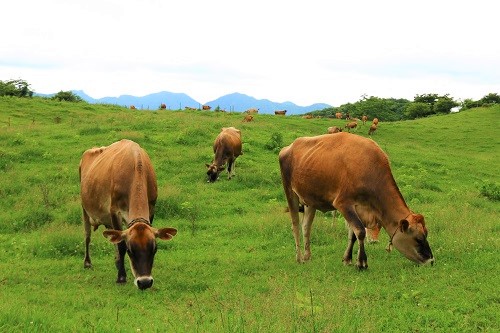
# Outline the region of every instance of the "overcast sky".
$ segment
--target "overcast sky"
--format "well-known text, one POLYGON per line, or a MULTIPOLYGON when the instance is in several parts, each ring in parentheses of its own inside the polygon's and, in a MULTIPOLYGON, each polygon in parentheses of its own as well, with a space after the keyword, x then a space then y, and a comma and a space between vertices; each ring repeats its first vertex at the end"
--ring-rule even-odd
POLYGON ((22 0, 2 3, 0 51, 0 80, 25 79, 37 93, 53 93, 63 90, 83 90, 94 98, 127 94, 139 96, 162 91, 185 93, 199 102, 204 103, 233 92, 240 92, 259 99, 269 99, 275 102, 291 101, 302 106, 320 102, 335 106, 359 100, 361 95, 414 99, 414 95, 429 93, 448 94, 457 100, 468 98, 478 99, 489 93, 500 93, 500 29, 498 23, 499 6, 495 0, 454 1, 426 0, 413 1, 369 0, 332 1, 258 0, 247 1, 223 0, 22 0))

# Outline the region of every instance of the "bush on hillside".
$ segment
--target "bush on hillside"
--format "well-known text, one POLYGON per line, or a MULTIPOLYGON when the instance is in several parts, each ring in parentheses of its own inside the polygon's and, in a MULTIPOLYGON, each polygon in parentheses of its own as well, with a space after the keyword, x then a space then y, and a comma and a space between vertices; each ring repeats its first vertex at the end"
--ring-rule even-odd
POLYGON ((485 183, 481 186, 480 191, 481 195, 485 196, 487 198, 492 201, 500 201, 500 187, 498 184, 494 183, 485 183))
POLYGON ((273 132, 270 139, 265 145, 265 148, 274 152, 277 153, 283 148, 283 139, 282 134, 278 132, 273 132))
POLYGON ((50 99, 61 101, 76 102, 83 102, 83 99, 79 96, 70 91, 61 91, 59 92, 50 99))
POLYGON ((24 97, 32 97, 34 92, 30 88, 30 84, 22 79, 14 80, 0 81, 0 96, 24 97))

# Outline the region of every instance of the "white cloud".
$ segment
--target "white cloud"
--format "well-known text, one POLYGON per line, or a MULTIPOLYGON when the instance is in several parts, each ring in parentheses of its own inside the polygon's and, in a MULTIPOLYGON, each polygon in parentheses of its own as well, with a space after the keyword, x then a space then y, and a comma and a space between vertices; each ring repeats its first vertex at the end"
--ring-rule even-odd
POLYGON ((238 92, 275 101, 292 101, 301 105, 323 102, 337 105, 358 100, 362 94, 410 99, 420 93, 447 93, 456 98, 479 98, 491 92, 500 92, 500 45, 497 41, 495 1, 479 0, 468 3, 449 1, 369 1, 365 0, 338 2, 320 1, 263 1, 241 2, 226 0, 199 1, 191 0, 168 2, 157 0, 69 0, 25 1, 4 3, 3 12, 8 13, 0 22, 1 31, 7 31, 0 45, 0 79, 21 78, 27 80, 35 91, 45 93, 81 88, 93 97, 116 96, 123 94, 143 95, 160 91, 184 92, 203 103, 229 93, 238 92))

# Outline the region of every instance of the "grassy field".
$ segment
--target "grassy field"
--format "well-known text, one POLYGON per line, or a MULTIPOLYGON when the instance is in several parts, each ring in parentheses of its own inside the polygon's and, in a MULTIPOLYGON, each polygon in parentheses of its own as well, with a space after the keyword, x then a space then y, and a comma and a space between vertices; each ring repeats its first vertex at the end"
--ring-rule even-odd
MULTIPOLYGON (((243 115, 196 111, 141 111, 106 105, 76 104, 36 99, 0 98, 0 332, 421 332, 498 332, 500 328, 499 230, 500 202, 493 200, 498 193, 500 156, 499 107, 473 109, 454 114, 403 122, 381 123, 373 138, 389 154, 395 178, 410 208, 426 217, 430 244, 436 259, 435 266, 417 266, 395 251, 387 254, 385 247, 389 237, 383 231, 380 243, 367 245, 369 270, 359 272, 352 266, 343 266, 341 260, 347 241, 347 234, 342 217, 333 221, 331 213, 318 213, 313 226, 311 243, 312 260, 305 264, 296 264, 290 217, 284 212, 285 202, 277 159, 279 148, 290 143, 297 137, 324 134, 329 126, 345 124, 341 120, 256 115, 252 123, 242 123, 243 115), (90 271, 83 268, 83 230, 79 197, 78 165, 82 152, 91 147, 108 145, 122 138, 135 140, 149 153, 158 176, 159 196, 155 221, 157 227, 172 226, 180 231, 172 241, 160 243, 153 271, 155 285, 143 293, 133 285, 130 271, 128 284, 117 285, 113 245, 102 236, 102 228, 92 234, 91 254, 94 266, 90 271), (244 153, 236 162, 236 176, 229 182, 225 174, 214 184, 205 183, 205 165, 213 159, 212 144, 221 127, 234 126, 242 131, 244 153)), ((356 135, 367 136, 369 125, 359 127, 356 135)))

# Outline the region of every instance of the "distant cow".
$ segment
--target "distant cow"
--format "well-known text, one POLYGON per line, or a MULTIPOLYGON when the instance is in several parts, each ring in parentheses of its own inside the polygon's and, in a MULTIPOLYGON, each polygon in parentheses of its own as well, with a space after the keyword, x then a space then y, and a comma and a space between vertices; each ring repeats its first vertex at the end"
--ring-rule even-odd
POLYGON ((132 106, 131 104, 130 109, 135 110, 136 108, 133 104, 132 106))
POLYGON ((342 113, 341 112, 337 112, 336 114, 335 112, 335 117, 338 119, 342 119, 342 113))
POLYGON ((167 228, 157 229, 152 226, 155 205, 157 198, 157 187, 156 176, 148 155, 137 143, 129 140, 121 140, 107 147, 95 148, 85 151, 81 158, 79 170, 81 187, 81 200, 83 211, 83 218, 85 233, 85 252, 84 267, 88 268, 92 266, 89 252, 90 234, 92 226, 95 231, 100 225, 104 225, 107 230, 102 234, 116 245, 116 266, 118 270, 117 283, 126 283, 126 274, 124 264, 124 258, 126 251, 129 257, 135 285, 142 290, 152 286, 153 280, 151 273, 155 254, 157 249, 156 238, 168 240, 177 234, 177 230, 173 228, 167 228), (125 230, 121 230, 123 225, 127 226, 125 230))
POLYGON ((210 110, 211 108, 211 107, 207 105, 203 105, 202 108, 202 110, 210 110))
POLYGON ((311 119, 314 117, 310 114, 302 116, 302 118, 307 119, 311 119))
POLYGON ((357 122, 350 122, 348 123, 343 127, 346 128, 348 129, 348 132, 350 132, 350 129, 354 129, 357 128, 357 122))
POLYGON ((243 118, 243 122, 251 122, 253 119, 254 118, 253 115, 245 115, 244 120, 243 118))
POLYGON ((187 106, 186 105, 185 110, 192 111, 196 110, 198 109, 191 107, 187 106))
POLYGON ((368 118, 365 114, 364 116, 363 114, 362 119, 363 124, 365 124, 368 119, 368 118))
POLYGON ((249 114, 257 114, 259 111, 259 109, 255 108, 251 108, 245 111, 245 112, 249 114))
POLYGON ((368 132, 368 135, 372 135, 377 129, 377 125, 373 123, 372 123, 368 132))
POLYGON ((342 128, 336 126, 332 126, 327 129, 327 133, 330 134, 341 132, 342 132, 342 128))
POLYGON ((160 106, 160 109, 166 109, 166 104, 162 103, 160 106))
POLYGON ((379 119, 378 118, 374 118, 372 122, 373 124, 378 125, 379 121, 379 119))
POLYGON ((287 110, 276 110, 275 113, 275 115, 286 115, 287 110))
POLYGON ((234 175, 235 161, 238 156, 242 155, 241 131, 233 127, 226 128, 223 128, 216 138, 213 145, 214 157, 212 164, 206 164, 207 169, 208 182, 214 182, 218 179, 220 172, 225 169, 225 164, 227 163, 228 180, 234 175))
POLYGON ((334 135, 328 134, 312 137, 297 138, 292 144, 282 149, 279 155, 279 160, 283 185, 290 213, 295 244, 297 262, 309 260, 311 256, 310 245, 311 226, 317 209, 323 212, 338 210, 344 217, 348 226, 348 245, 343 256, 343 263, 351 264, 354 243, 359 240, 359 248, 356 265, 360 270, 368 267, 365 246, 366 228, 376 228, 379 224, 386 230, 390 238, 388 250, 394 245, 404 256, 417 263, 433 263, 434 258, 427 239, 427 231, 423 215, 412 212, 408 207, 396 184, 391 171, 388 157, 374 141, 363 137, 346 133, 339 133, 334 135), (299 235, 302 228, 303 236, 304 256, 301 252, 299 235), (299 206, 304 204, 304 213, 302 223, 299 218, 299 206))

